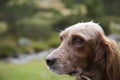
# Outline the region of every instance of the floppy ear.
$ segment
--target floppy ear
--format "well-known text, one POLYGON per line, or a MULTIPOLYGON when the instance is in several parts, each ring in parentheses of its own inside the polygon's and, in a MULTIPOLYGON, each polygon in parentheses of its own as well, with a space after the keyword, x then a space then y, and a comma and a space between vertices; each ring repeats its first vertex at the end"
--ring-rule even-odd
POLYGON ((106 50, 106 73, 109 80, 120 80, 120 53, 117 47, 117 46, 116 42, 112 41, 111 41, 107 43, 106 50))
POLYGON ((97 66, 98 65, 104 72, 105 70, 105 75, 107 78, 107 80, 120 80, 120 53, 118 49, 115 41, 107 39, 106 37, 101 37, 103 38, 101 42, 97 48, 96 49, 96 53, 94 54, 96 54, 95 58, 94 62, 95 60, 94 64, 95 62, 97 66))

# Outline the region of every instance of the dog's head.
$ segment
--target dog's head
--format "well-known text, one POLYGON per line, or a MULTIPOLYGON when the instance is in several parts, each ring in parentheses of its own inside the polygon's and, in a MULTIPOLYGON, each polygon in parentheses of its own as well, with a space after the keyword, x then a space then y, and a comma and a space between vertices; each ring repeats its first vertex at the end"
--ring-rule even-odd
POLYGON ((100 26, 98 24, 91 22, 88 22, 84 23, 79 23, 71 26, 60 33, 60 35, 61 45, 50 54, 47 56, 46 60, 47 64, 51 70, 59 74, 68 74, 72 75, 75 74, 80 73, 87 67, 91 64, 93 63, 95 48, 97 43, 100 42, 100 34, 104 35, 104 33, 100 26))

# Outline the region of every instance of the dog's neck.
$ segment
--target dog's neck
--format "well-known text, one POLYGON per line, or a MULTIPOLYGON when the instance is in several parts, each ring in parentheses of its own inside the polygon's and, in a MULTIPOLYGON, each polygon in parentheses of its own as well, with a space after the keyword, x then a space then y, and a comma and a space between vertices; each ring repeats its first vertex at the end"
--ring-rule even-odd
POLYGON ((106 80, 106 75, 105 70, 101 70, 101 69, 94 67, 89 68, 88 70, 84 70, 82 74, 79 74, 81 75, 77 77, 77 80, 106 80))
POLYGON ((89 72, 91 73, 88 72, 83 74, 82 73, 79 77, 78 75, 76 80, 106 80, 106 76, 105 78, 104 74, 100 75, 102 73, 96 72, 97 73, 93 73, 89 72))

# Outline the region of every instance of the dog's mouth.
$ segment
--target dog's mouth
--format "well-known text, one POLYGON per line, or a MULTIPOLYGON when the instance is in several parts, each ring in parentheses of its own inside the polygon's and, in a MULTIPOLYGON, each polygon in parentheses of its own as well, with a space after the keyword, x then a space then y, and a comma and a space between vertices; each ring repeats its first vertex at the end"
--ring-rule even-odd
POLYGON ((58 74, 67 74, 71 76, 76 76, 81 74, 82 72, 82 70, 73 70, 69 71, 69 72, 59 68, 59 69, 55 67, 48 67, 49 69, 50 70, 58 74))
POLYGON ((71 76, 76 76, 81 74, 83 72, 80 70, 74 70, 72 71, 71 71, 67 74, 71 76))
POLYGON ((79 76, 82 73, 82 69, 81 68, 75 68, 75 67, 72 67, 72 65, 70 63, 65 64, 64 66, 63 64, 59 64, 59 65, 52 65, 52 66, 48 66, 48 69, 58 74, 67 74, 71 76, 79 76), (66 66, 69 66, 69 67, 66 67, 66 66), (70 67, 71 66, 71 67, 70 67))

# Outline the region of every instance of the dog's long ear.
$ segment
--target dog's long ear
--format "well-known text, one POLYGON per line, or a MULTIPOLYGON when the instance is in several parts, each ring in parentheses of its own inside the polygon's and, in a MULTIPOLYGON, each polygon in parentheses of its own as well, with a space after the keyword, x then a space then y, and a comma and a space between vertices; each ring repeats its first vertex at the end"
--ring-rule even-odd
POLYGON ((117 45, 115 41, 109 40, 106 44, 105 49, 106 49, 105 53, 106 51, 106 72, 108 79, 109 80, 120 80, 120 53, 117 47, 117 45))
POLYGON ((116 42, 105 37, 102 37, 101 43, 99 45, 96 49, 96 55, 95 60, 94 60, 96 64, 100 66, 102 69, 103 70, 105 71, 105 74, 108 80, 120 80, 120 53, 117 47, 116 42))

